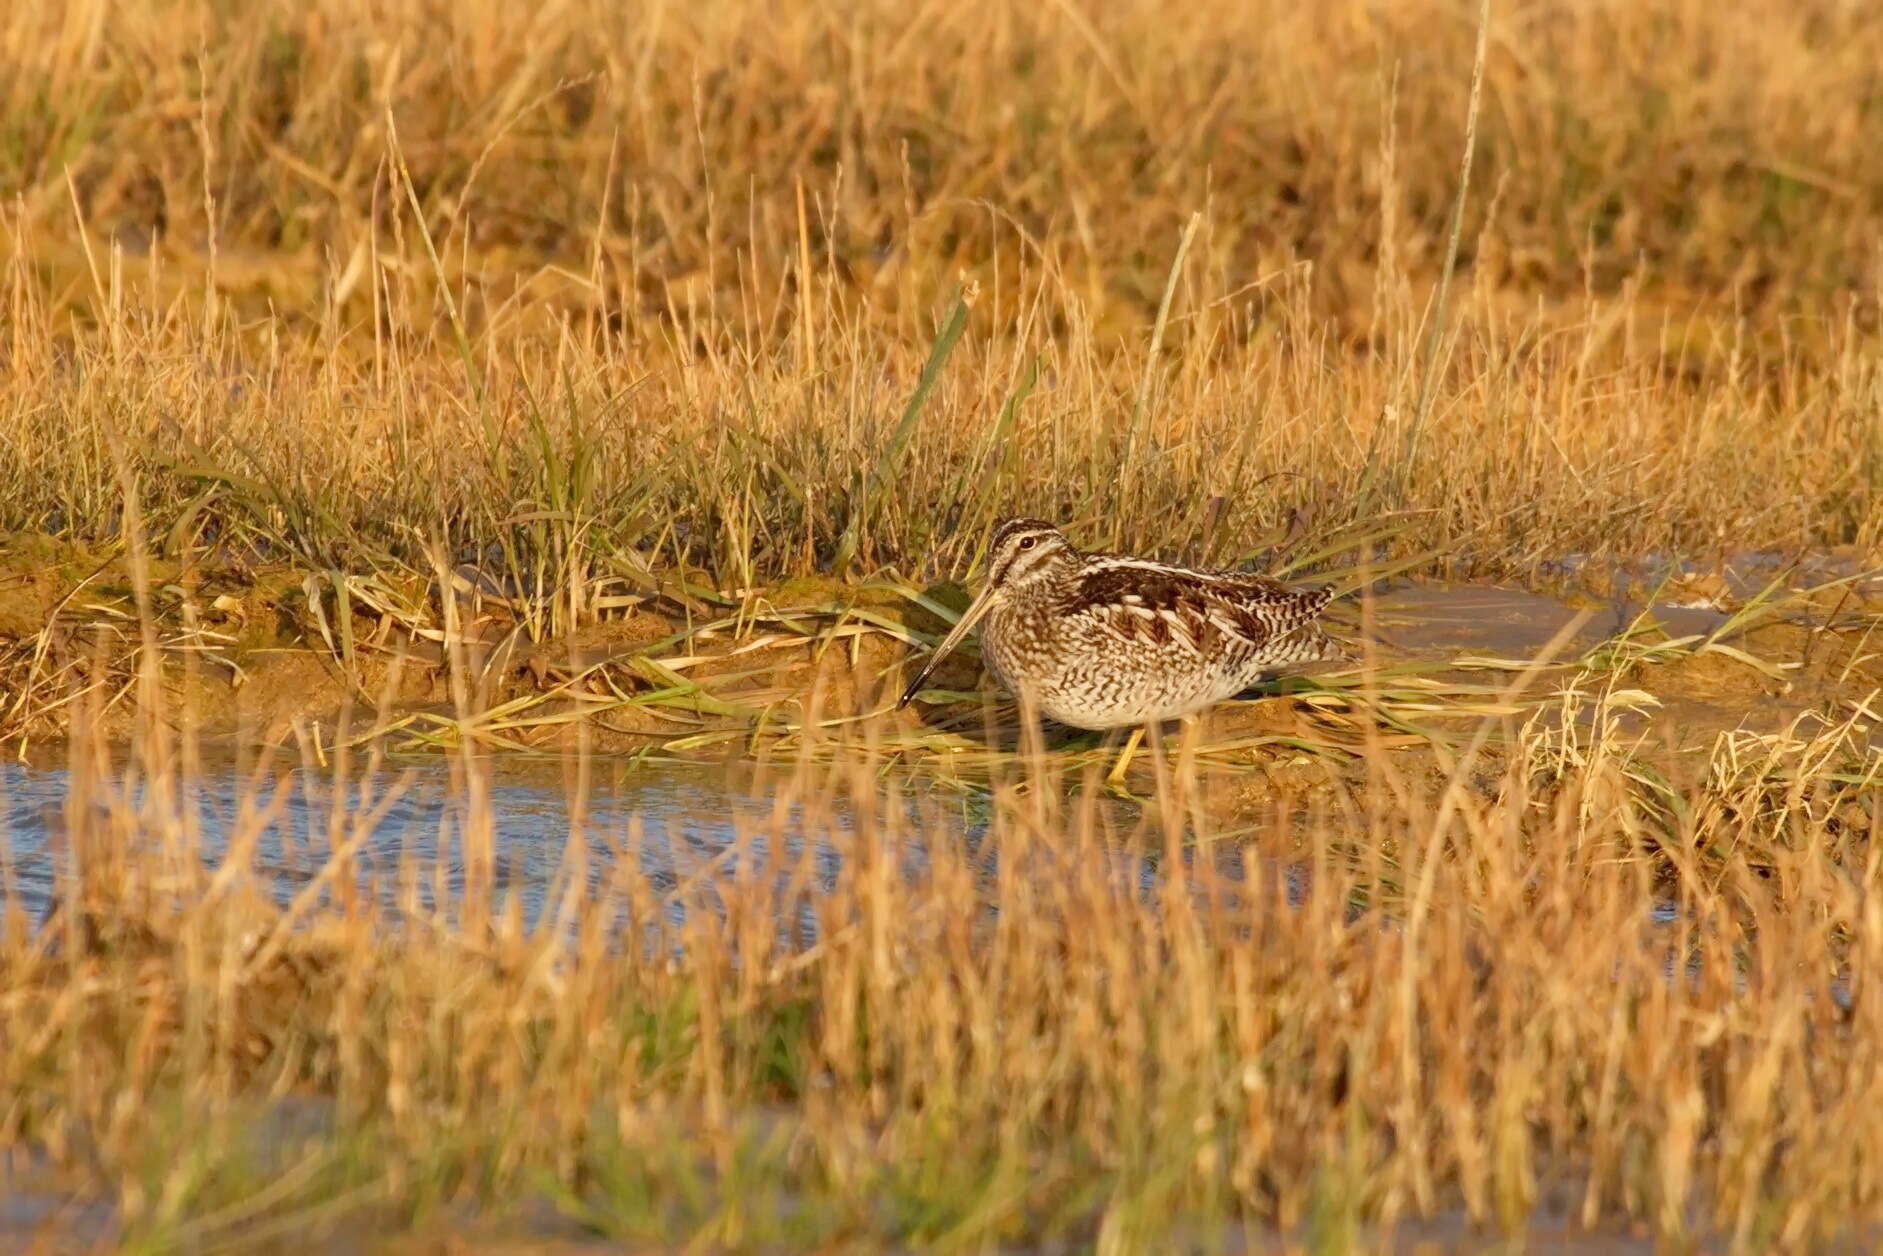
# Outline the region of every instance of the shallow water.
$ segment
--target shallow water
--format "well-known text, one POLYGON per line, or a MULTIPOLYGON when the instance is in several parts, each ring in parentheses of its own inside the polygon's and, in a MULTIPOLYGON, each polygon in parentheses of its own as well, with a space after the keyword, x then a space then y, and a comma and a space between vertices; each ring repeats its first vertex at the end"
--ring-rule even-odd
MULTIPOLYGON (((866 776, 868 816, 860 822, 851 782, 763 778, 744 765, 696 765, 599 758, 588 761, 592 782, 580 798, 564 785, 560 763, 497 757, 482 761, 483 783, 468 792, 450 764, 434 761, 388 769, 363 785, 315 767, 293 767, 259 781, 230 762, 211 763, 181 784, 182 798, 171 811, 196 827, 190 841, 206 866, 218 866, 240 824, 259 834, 249 866, 257 882, 283 907, 308 890, 330 901, 344 888, 316 881, 334 846, 363 815, 381 812, 354 859, 354 891, 375 894, 395 925, 406 907, 448 915, 466 890, 462 835, 473 812, 487 817, 495 858, 493 910, 516 908, 525 928, 534 928, 574 876, 581 876, 590 899, 616 904, 615 932, 636 928, 648 945, 673 945, 690 912, 724 910, 722 889, 765 883, 779 891, 779 944, 791 949, 816 942, 819 904, 848 864, 890 856, 910 884, 924 880, 937 844, 948 843, 947 858, 968 863, 990 893, 1003 856, 989 836, 989 803, 986 794, 886 789, 866 776), (276 811, 264 825, 241 818, 247 813, 276 811), (643 919, 632 921, 630 905, 638 896, 643 919)), ((65 767, 0 764, 0 840, 10 892, 32 922, 45 919, 66 864, 65 833, 74 777, 65 767)), ((1026 843, 1027 876, 1048 878, 1072 875, 1077 859, 1096 860, 1098 873, 1125 894, 1152 895, 1164 886, 1158 853, 1120 843, 1071 853, 1039 843, 1026 843)), ((118 824, 145 796, 121 778, 84 787, 98 825, 118 824)), ((1185 851, 1185 868, 1207 857, 1228 903, 1250 879, 1243 850, 1226 843, 1204 856, 1185 851)), ((1309 885, 1306 869, 1270 863, 1264 870, 1264 893, 1299 904, 1309 885)), ((1139 817, 1135 805, 1106 800, 1107 820, 1127 832, 1139 817)))
MULTIPOLYGON (((1796 647, 1783 637, 1823 622, 1822 611, 1801 606, 1763 619, 1750 639, 1731 626, 1732 612, 1701 600, 1684 604, 1664 586, 1631 585, 1618 594, 1569 602, 1543 593, 1500 586, 1403 583, 1374 594, 1364 609, 1380 663, 1495 660, 1505 664, 1540 659, 1567 668, 1628 632, 1656 628, 1669 639, 1704 637, 1722 630, 1721 646, 1743 648, 1779 669, 1775 677, 1722 654, 1678 654, 1660 664, 1626 673, 1622 686, 1651 696, 1644 705, 1603 712, 1627 735, 1644 735, 1637 752, 1670 758, 1710 753, 1720 734, 1736 731, 1773 735, 1794 725, 1801 713, 1811 710, 1845 712, 1871 690, 1873 672, 1859 665, 1875 657, 1865 633, 1847 628, 1816 645, 1819 662, 1838 651, 1837 639, 1856 647, 1853 670, 1844 683, 1805 672, 1796 647), (1652 601, 1641 596, 1644 591, 1668 595, 1652 601), (1770 629, 1775 633, 1761 642, 1756 635, 1770 629)), ((1796 575, 1790 584, 1799 587, 1841 574, 1816 569, 1796 575)), ((1883 751, 1883 724, 1862 732, 1872 752, 1883 751)), ((1597 718, 1594 704, 1582 703, 1575 717, 1586 724, 1597 718)), ((1551 690, 1557 682, 1547 678, 1530 687, 1533 693, 1551 690)), ((1459 681, 1483 683, 1483 676, 1458 672, 1459 681)), ((1645 644, 1659 639, 1650 631, 1636 639, 1645 644)))
POLYGON ((1709 632, 1728 620, 1725 612, 1670 604, 1615 601, 1585 610, 1544 594, 1490 585, 1417 585, 1397 587, 1373 597, 1374 635, 1385 648, 1419 657, 1480 657, 1525 661, 1538 657, 1579 616, 1587 617, 1558 647, 1552 660, 1564 663, 1624 631, 1644 609, 1673 636, 1709 632))
POLYGON ((1699 562, 1673 554, 1651 552, 1632 559, 1597 558, 1585 553, 1564 554, 1541 562, 1536 572, 1542 579, 1599 591, 1639 603, 1661 597, 1678 604, 1714 603, 1722 596, 1739 601, 1757 596, 1775 583, 1781 588, 1805 589, 1848 578, 1860 591, 1873 594, 1883 590, 1883 573, 1869 566, 1852 551, 1783 552, 1778 550, 1738 551, 1712 562, 1699 562))
MULTIPOLYGON (((383 810, 358 852, 359 886, 377 885, 389 895, 407 870, 421 905, 429 909, 462 895, 467 881, 462 838, 475 813, 487 817, 494 846, 497 907, 514 896, 527 924, 540 917, 578 833, 589 885, 598 885, 621 857, 631 857, 654 892, 666 895, 702 874, 736 875, 739 858, 766 860, 773 841, 790 862, 811 858, 817 881, 832 878, 854 839, 853 812, 841 798, 814 808, 779 798, 773 785, 738 780, 726 769, 684 765, 629 768, 625 761, 591 760, 595 780, 583 797, 564 787, 555 762, 485 759, 481 789, 467 790, 451 764, 439 761, 399 764, 365 781, 344 782, 320 768, 296 765, 258 782, 231 761, 213 762, 183 782, 175 811, 206 863, 215 865, 229 849, 230 837, 243 823, 241 804, 276 814, 260 828, 251 867, 283 906, 314 879, 334 845, 364 813, 383 810)), ((0 837, 6 841, 18 901, 36 920, 52 901, 74 778, 65 767, 0 764, 0 837)), ((143 806, 146 793, 122 778, 91 786, 86 800, 103 823, 110 808, 143 806)))

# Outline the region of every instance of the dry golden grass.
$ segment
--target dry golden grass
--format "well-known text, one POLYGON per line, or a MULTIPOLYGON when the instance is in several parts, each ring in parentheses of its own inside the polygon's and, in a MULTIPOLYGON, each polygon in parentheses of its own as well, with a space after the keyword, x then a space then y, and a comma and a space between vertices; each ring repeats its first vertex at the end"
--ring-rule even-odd
POLYGON ((422 536, 501 545, 573 606, 601 551, 701 564, 722 589, 825 568, 853 523, 863 564, 955 561, 1003 505, 1101 523, 1104 540, 1227 560, 1251 552, 1300 510, 1315 529, 1401 511, 1400 554, 1436 551, 1454 568, 1519 573, 1549 554, 1876 542, 1876 292, 1883 20, 1864 5, 1535 4, 1496 16, 1461 264, 1423 440, 1407 450, 1460 147, 1473 32, 1462 14, 1434 4, 985 6, 674 6, 322 4, 241 10, 173 0, 130 8, 75 1, 11 9, 0 25, 8 98, 4 383, 0 388, 0 527, 117 535, 117 449, 134 473, 156 536, 180 551, 261 532, 317 566, 420 558, 422 536), (979 297, 899 457, 884 452, 962 279, 979 297), (1150 329, 1190 216, 1198 214, 1155 359, 1150 329))
MULTIPOLYGON (((215 239, 232 267, 263 253, 283 304, 318 310, 335 286, 363 312, 373 285, 358 268, 404 198, 386 173, 388 107, 445 259, 503 249, 526 271, 551 262, 606 284, 588 297, 623 321, 665 314, 671 284, 736 325, 748 314, 774 330, 784 314, 769 301, 808 243, 814 279, 853 281, 897 305, 911 335, 955 266, 1026 262, 1093 322, 1134 332, 1161 289, 1171 243, 1192 210, 1210 218, 1199 269, 1243 285, 1278 267, 1311 260, 1340 312, 1366 318, 1382 261, 1415 273, 1435 262, 1458 168, 1473 9, 1414 0, 1198 5, 1178 13, 1151 0, 919 8, 884 1, 845 6, 514 4, 339 0, 233 8, 201 0, 157 0, 135 7, 65 0, 9 13, 0 34, 7 81, 5 170, 32 220, 68 226, 67 168, 94 229, 199 248, 215 239)), ((1487 67, 1480 205, 1467 227, 1472 252, 1525 297, 1611 289, 1636 273, 1708 299, 1737 288, 1744 303, 1798 304, 1871 287, 1882 158, 1874 146, 1883 24, 1869 7, 1826 0, 1719 8, 1676 0, 1501 7, 1487 67)), ((1027 305, 1021 283, 1003 290, 1007 322, 1027 305)))
MULTIPOLYGON (((1883 1138, 1868 982, 1882 958, 1867 604, 1831 590, 1785 676, 1842 669, 1786 734, 1733 733, 1689 760, 1658 761, 1622 734, 1638 673, 1695 647, 1626 640, 1552 678, 1500 666, 1475 690, 1374 675, 1312 696, 1324 758, 1268 781, 1259 824, 1222 819, 1205 773, 1251 745, 1217 742, 1157 782, 1157 803, 1123 823, 1063 775, 1089 755, 980 753, 983 791, 883 797, 889 765, 960 746, 949 731, 735 712, 667 666, 697 633, 796 635, 852 669, 845 719, 900 641, 934 627, 869 599, 919 600, 931 575, 968 572, 988 521, 1010 509, 1065 519, 1083 539, 1193 560, 1526 577, 1551 557, 1844 549, 1862 565, 1882 543, 1883 9, 1854 2, 1497 4, 1450 313, 1434 312, 1463 139, 1475 6, 1385 3, 600 4, 60 0, 0 12, 0 737, 75 735, 58 915, 36 932, 0 890, 0 1145, 32 1149, 120 1207, 126 1246, 181 1251, 294 1245, 324 1227, 430 1226, 448 1205, 538 1198, 603 1235, 734 1248, 912 1244, 965 1251, 1059 1239, 1115 1252, 1229 1245, 1233 1231, 1341 1251, 1451 1215, 1513 1232, 1559 1212, 1599 1233, 1770 1250, 1873 1237, 1883 1209, 1883 1138), (240 818, 231 857, 207 865, 171 799, 194 753, 164 730, 177 678, 279 648, 311 648, 363 702, 398 690, 389 654, 430 642, 448 699, 428 736, 459 749, 472 816, 485 816, 472 746, 522 734, 460 602, 437 591, 468 562, 519 658, 566 659, 599 703, 668 703, 700 740, 789 750, 774 779, 844 856, 829 885, 792 859, 717 881, 717 905, 673 927, 617 835, 571 831, 550 925, 527 930, 499 893, 487 826, 471 826, 464 902, 447 916, 349 891, 369 801, 338 813, 320 895, 283 914, 248 866, 265 811, 240 818), (657 605, 672 648, 582 674, 584 642, 657 605), (129 802, 98 738, 133 728, 143 802, 129 802), (817 941, 781 949, 778 912, 803 905, 817 941), (985 832, 965 843, 944 799, 984 807, 985 832), (284 1096, 315 1125, 283 1132, 284 1096)), ((785 811, 743 818, 746 858, 785 811)))
POLYGON ((1492 1232, 1548 1224, 1767 1252, 1872 1234, 1883 1200, 1883 1101, 1874 1064, 1872 979, 1883 958, 1873 826, 1876 772, 1866 710, 1766 737, 1731 736, 1669 777, 1647 770, 1613 718, 1632 697, 1578 687, 1588 719, 1503 726, 1507 755, 1474 738, 1437 770, 1373 748, 1358 773, 1277 788, 1253 830, 1217 826, 1183 750, 1139 818, 1093 807, 1092 777, 1069 796, 1053 759, 1009 758, 966 841, 959 809, 939 796, 883 791, 884 760, 869 753, 765 771, 774 795, 733 816, 739 837, 671 890, 643 877, 641 831, 571 828, 533 930, 496 876, 481 760, 460 759, 471 822, 432 859, 411 855, 354 889, 372 815, 400 786, 377 760, 337 765, 335 819, 289 909, 268 902, 254 860, 284 784, 264 769, 231 814, 228 854, 205 861, 194 809, 176 802, 189 753, 150 723, 129 763, 110 767, 97 744, 74 744, 57 914, 37 933, 10 907, 0 953, 0 1136, 44 1151, 122 1208, 123 1240, 141 1250, 253 1249, 369 1227, 463 1227, 467 1201, 500 1219, 519 1198, 615 1239, 778 1250, 909 1242, 959 1251, 1059 1239, 1112 1251, 1217 1250, 1246 1232, 1320 1250, 1361 1250, 1451 1215, 1492 1232), (443 909, 419 897, 460 868, 463 895, 443 909))

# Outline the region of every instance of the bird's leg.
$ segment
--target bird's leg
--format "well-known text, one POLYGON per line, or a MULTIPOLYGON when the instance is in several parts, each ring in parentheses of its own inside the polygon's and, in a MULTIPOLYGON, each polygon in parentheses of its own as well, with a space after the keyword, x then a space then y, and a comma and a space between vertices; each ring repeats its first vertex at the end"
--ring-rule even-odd
POLYGON ((1125 744, 1106 779, 1106 784, 1114 788, 1122 788, 1127 768, 1144 734, 1144 726, 1140 724, 1134 727, 1129 735, 1125 744))

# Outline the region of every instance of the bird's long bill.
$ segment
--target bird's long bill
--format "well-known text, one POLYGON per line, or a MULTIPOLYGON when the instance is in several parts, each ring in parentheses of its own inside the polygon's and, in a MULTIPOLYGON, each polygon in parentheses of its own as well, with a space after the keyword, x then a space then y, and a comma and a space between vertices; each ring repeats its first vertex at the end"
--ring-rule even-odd
POLYGON ((949 653, 953 651, 986 613, 992 602, 991 586, 973 600, 952 629, 936 648, 926 663, 905 690, 898 701, 898 708, 905 707, 924 686, 934 670, 949 653))

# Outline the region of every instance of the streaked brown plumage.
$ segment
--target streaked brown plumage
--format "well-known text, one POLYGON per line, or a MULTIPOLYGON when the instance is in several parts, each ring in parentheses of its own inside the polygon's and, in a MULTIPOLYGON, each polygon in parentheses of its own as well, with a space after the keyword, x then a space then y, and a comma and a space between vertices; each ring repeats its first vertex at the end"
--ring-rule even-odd
POLYGON ((1053 524, 1020 517, 997 524, 990 540, 987 584, 902 696, 904 705, 922 688, 934 667, 979 623, 985 663, 1003 686, 1055 720, 1080 728, 1109 729, 1184 716, 1244 690, 1267 672, 1340 654, 1315 622, 1331 594, 1294 589, 1267 577, 1245 572, 1193 570, 1125 556, 1080 553, 1053 524))

